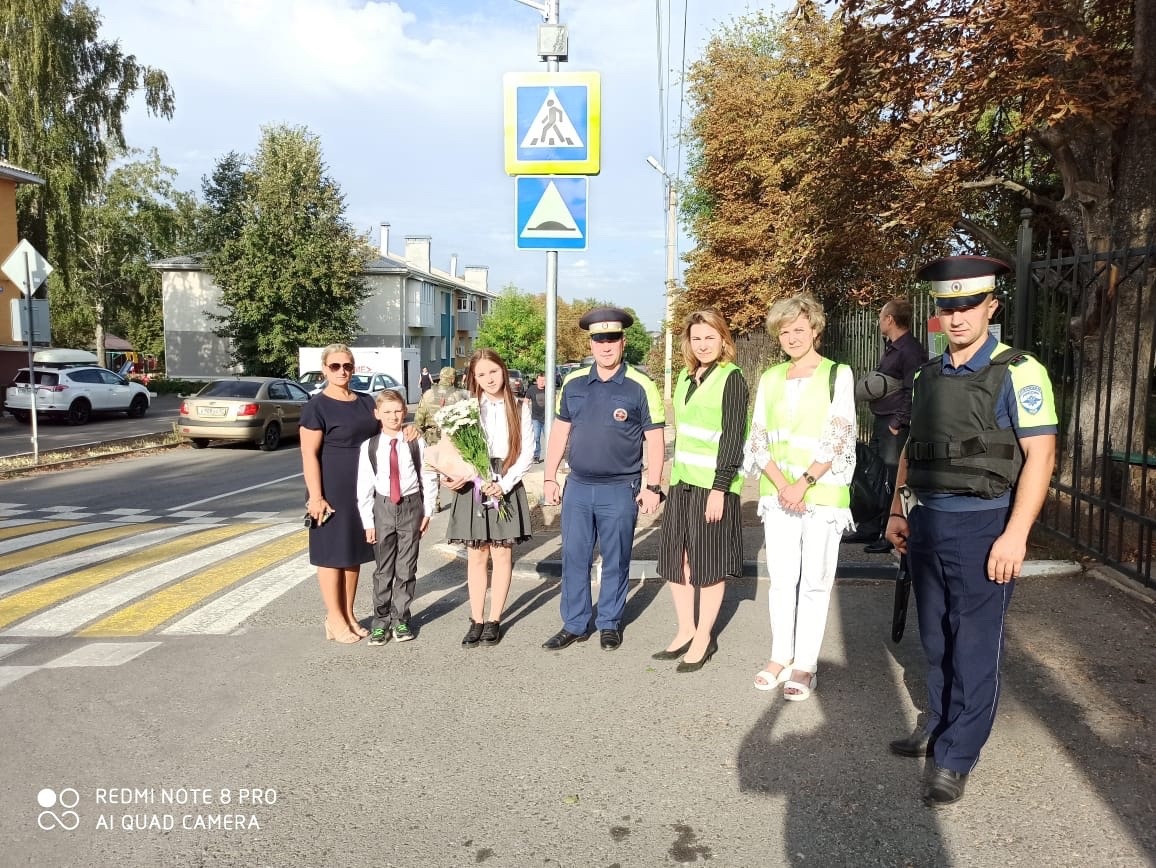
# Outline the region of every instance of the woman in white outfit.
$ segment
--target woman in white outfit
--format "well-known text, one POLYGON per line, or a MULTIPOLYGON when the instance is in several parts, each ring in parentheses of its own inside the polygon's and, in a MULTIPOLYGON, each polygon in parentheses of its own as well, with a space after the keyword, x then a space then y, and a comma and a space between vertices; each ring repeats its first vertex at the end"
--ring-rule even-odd
POLYGON ((849 504, 849 488, 854 468, 856 438, 852 371, 821 356, 817 348, 826 320, 821 304, 807 294, 777 301, 768 312, 767 332, 778 339, 789 360, 768 369, 760 378, 746 451, 747 467, 761 471, 758 513, 764 522, 767 564, 770 577, 769 605, 772 640, 770 661, 755 677, 756 688, 769 691, 783 683, 786 700, 807 700, 817 685, 817 661, 824 633, 842 533, 853 525, 849 504))

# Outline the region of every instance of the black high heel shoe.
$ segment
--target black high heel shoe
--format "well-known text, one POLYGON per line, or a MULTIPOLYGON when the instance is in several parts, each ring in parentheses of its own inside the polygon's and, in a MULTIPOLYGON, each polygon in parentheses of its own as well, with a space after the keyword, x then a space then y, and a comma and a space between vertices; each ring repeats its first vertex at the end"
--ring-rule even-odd
POLYGON ((673 651, 664 650, 655 653, 651 655, 652 659, 657 660, 672 660, 677 659, 686 653, 690 646, 693 640, 689 640, 683 645, 673 651))
POLYGON ((676 668, 677 672, 684 673, 695 672, 703 668, 707 661, 709 661, 718 648, 717 643, 712 639, 702 659, 693 663, 689 663, 684 660, 679 663, 676 668))

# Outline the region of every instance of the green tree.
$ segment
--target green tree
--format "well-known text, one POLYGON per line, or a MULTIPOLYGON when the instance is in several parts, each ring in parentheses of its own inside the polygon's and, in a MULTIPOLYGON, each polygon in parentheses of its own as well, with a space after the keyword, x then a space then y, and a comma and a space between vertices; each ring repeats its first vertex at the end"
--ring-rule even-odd
POLYGON ((218 160, 211 175, 202 178, 203 214, 197 244, 198 251, 220 251, 228 241, 237 238, 243 225, 243 205, 246 195, 247 166, 244 155, 232 151, 218 160))
POLYGON ((45 254, 57 270, 50 279, 50 290, 72 290, 76 253, 73 241, 79 236, 86 202, 103 181, 111 155, 126 148, 121 120, 135 94, 142 90, 150 113, 170 118, 174 110, 173 94, 165 72, 139 64, 135 56, 123 52, 118 42, 99 39, 100 18, 96 10, 81 0, 8 0, 0 5, 0 158, 40 175, 47 182, 43 185, 22 185, 17 193, 19 233, 45 254))
POLYGON ((495 300, 488 314, 483 318, 479 328, 476 345, 492 349, 500 355, 509 367, 521 370, 527 373, 540 371, 544 368, 545 350, 545 296, 536 296, 522 292, 512 285, 507 285, 495 300))
MULTIPOLYGON (((232 340, 234 360, 250 374, 281 375, 296 368, 299 346, 318 346, 351 339, 358 329, 358 309, 369 292, 363 278, 364 263, 373 255, 365 238, 356 233, 345 218, 345 200, 336 183, 327 175, 319 139, 302 127, 270 126, 263 129, 261 140, 241 183, 240 216, 234 234, 227 233, 220 250, 210 251, 205 264, 222 292, 221 303, 228 313, 218 317, 219 334, 232 340)), ((217 174, 233 175, 236 154, 228 154, 218 166, 217 174)))
POLYGON ((175 170, 163 165, 155 149, 144 158, 126 162, 111 170, 102 185, 89 196, 82 211, 81 227, 75 239, 76 266, 74 291, 53 302, 53 334, 57 343, 78 346, 96 345, 99 353, 103 348, 103 331, 112 331, 128 339, 139 352, 159 355, 163 350, 163 325, 159 275, 147 266, 150 261, 189 250, 197 205, 193 195, 174 188, 175 170))

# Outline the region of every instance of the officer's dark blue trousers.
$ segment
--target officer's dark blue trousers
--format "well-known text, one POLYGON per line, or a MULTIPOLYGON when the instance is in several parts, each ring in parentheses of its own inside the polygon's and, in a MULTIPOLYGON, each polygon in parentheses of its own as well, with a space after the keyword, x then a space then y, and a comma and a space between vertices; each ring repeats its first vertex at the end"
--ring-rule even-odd
POLYGON ((930 716, 926 728, 935 740, 935 761, 938 767, 969 774, 991 732, 998 701, 1005 615, 1012 596, 1014 582, 1001 585, 987 579, 986 561, 993 543, 1007 526, 1007 508, 969 512, 951 512, 919 506, 909 516, 908 560, 913 580, 921 640, 928 662, 927 684, 930 716))
POLYGON ((561 524, 563 572, 561 594, 561 613, 564 629, 571 633, 583 635, 589 632, 592 607, 590 572, 596 538, 602 555, 602 565, 596 629, 619 629, 627 594, 627 585, 638 507, 636 500, 641 483, 586 484, 569 478, 563 492, 561 524))

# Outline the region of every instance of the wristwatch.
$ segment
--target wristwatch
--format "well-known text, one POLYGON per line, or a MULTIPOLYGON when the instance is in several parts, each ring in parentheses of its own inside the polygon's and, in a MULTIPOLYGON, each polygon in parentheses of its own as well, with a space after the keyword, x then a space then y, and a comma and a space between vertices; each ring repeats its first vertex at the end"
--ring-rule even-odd
POLYGON ((803 479, 807 482, 809 486, 814 486, 817 482, 817 478, 812 475, 808 472, 804 472, 803 479))
POLYGON ((662 494, 662 488, 660 484, 655 484, 651 485, 647 485, 645 486, 648 491, 658 494, 662 494))

